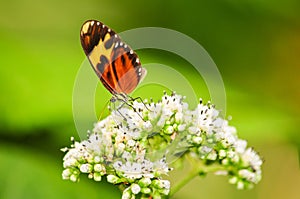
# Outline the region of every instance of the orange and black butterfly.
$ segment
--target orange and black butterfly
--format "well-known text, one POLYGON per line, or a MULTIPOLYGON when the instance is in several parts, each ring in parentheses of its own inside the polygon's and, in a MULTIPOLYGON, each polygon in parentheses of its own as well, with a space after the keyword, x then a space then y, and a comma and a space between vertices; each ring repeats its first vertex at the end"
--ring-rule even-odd
POLYGON ((126 44, 119 37, 112 29, 100 22, 95 20, 87 20, 82 26, 80 33, 81 44, 85 53, 88 58, 91 65, 106 89, 118 99, 120 95, 124 102, 126 99, 128 94, 134 90, 146 74, 146 70, 142 66, 136 53, 126 44))

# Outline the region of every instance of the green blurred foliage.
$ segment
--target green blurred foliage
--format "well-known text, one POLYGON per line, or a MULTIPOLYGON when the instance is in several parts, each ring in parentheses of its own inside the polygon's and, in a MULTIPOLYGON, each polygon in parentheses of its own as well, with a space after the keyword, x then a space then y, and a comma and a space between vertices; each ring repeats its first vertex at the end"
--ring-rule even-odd
MULTIPOLYGON (((0 1, 0 94, 0 127, 1 156, 0 177, 0 198, 87 198, 119 198, 118 191, 104 183, 100 185, 84 180, 78 184, 62 181, 60 177, 63 154, 58 149, 69 144, 69 136, 77 136, 72 117, 72 93, 77 71, 85 58, 79 42, 79 31, 83 22, 88 19, 99 19, 118 32, 138 27, 156 26, 177 30, 197 40, 209 53, 216 63, 222 75, 225 84, 227 97, 227 114, 233 116, 231 123, 237 127, 240 136, 250 141, 266 159, 265 170, 266 174, 261 184, 254 190, 240 193, 225 183, 219 182, 219 178, 209 177, 189 186, 205 187, 205 198, 221 197, 208 192, 218 187, 226 198, 240 198, 246 195, 250 198, 286 198, 297 198, 296 187, 300 185, 300 178, 297 157, 296 147, 300 148, 300 138, 297 126, 300 121, 299 63, 300 41, 300 4, 298 0, 275 1, 269 0, 261 1, 257 0, 247 1, 228 0, 174 1, 103 1, 89 0, 85 1, 31 0, 0 1), (281 189, 272 194, 273 188, 268 184, 274 184, 281 189), (272 169, 272 165, 280 165, 286 163, 285 168, 272 169), (280 153, 282 147, 286 153, 277 156, 275 152, 280 153), (289 186, 284 184, 290 180, 289 186)), ((171 66, 182 73, 197 90, 197 94, 207 100, 209 96, 201 78, 195 74, 193 68, 182 59, 171 54, 153 50, 138 50, 141 61, 145 64, 155 62, 171 66)), ((100 84, 96 96, 99 102, 96 106, 98 112, 111 95, 100 84)), ((154 86, 138 89, 136 95, 149 98, 149 91, 156 91, 153 97, 158 97, 164 88, 154 86)), ((174 198, 181 198, 190 192, 188 188, 174 198)), ((196 188, 201 194, 202 188, 196 188)))

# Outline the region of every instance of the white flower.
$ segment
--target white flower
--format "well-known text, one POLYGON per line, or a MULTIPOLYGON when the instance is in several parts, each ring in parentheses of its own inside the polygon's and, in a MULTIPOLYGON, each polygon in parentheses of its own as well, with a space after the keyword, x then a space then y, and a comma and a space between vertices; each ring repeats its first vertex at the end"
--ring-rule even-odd
POLYGON ((166 180, 161 180, 160 182, 162 183, 162 187, 166 189, 170 189, 170 181, 166 180))
POLYGON ((152 129, 152 125, 150 121, 147 121, 143 123, 143 128, 147 131, 151 131, 152 129))
POLYGON ((255 183, 256 181, 255 177, 256 177, 255 173, 252 172, 246 169, 243 169, 239 171, 238 174, 243 178, 247 179, 247 180, 255 183))
POLYGON ((162 111, 162 105, 159 101, 159 103, 153 103, 149 104, 148 109, 149 109, 148 116, 150 121, 153 121, 163 113, 161 113, 162 111))
POLYGON ((241 157, 245 166, 249 165, 255 170, 260 170, 260 168, 262 164, 262 160, 260 158, 252 148, 248 148, 245 152, 246 153, 243 153, 241 157))
POLYGON ((172 96, 165 95, 164 97, 163 95, 162 102, 164 108, 163 111, 164 116, 165 115, 170 116, 175 112, 181 112, 183 108, 182 103, 181 104, 182 97, 179 95, 170 95, 172 96))
POLYGON ((171 182, 162 179, 171 171, 170 164, 178 159, 190 157, 209 165, 220 166, 220 170, 215 174, 222 175, 228 175, 230 183, 234 184, 240 189, 250 187, 260 181, 262 160, 253 149, 247 147, 247 141, 238 138, 235 127, 230 126, 227 120, 219 116, 219 112, 209 103, 203 104, 202 99, 195 109, 190 110, 181 95, 174 94, 170 95, 165 94, 158 103, 130 99, 124 104, 119 104, 116 109, 112 111, 110 115, 95 124, 93 131, 88 133, 88 139, 80 142, 74 142, 72 146, 63 150, 66 154, 63 160, 63 167, 62 178, 77 182, 81 173, 85 173, 89 178, 99 182, 105 176, 108 182, 115 184, 122 184, 125 188, 121 199, 134 199, 137 195, 142 198, 152 198, 157 199, 169 194, 171 182))
POLYGON ((244 153, 247 146, 247 141, 243 140, 240 140, 240 139, 236 141, 235 144, 236 152, 240 153, 244 153))
POLYGON ((212 150, 213 149, 207 146, 201 146, 199 149, 200 152, 203 153, 207 154, 211 152, 212 150))
POLYGON ((155 162, 153 166, 155 167, 153 168, 155 172, 157 172, 161 174, 167 174, 169 172, 169 168, 165 158, 163 158, 155 162))
POLYGON ((186 127, 186 124, 179 124, 178 127, 178 131, 184 131, 186 127))
POLYGON ((127 145, 130 147, 136 146, 135 145, 136 142, 133 140, 131 139, 127 141, 127 145))
POLYGON ((188 131, 192 134, 199 135, 201 131, 200 130, 200 129, 194 126, 192 126, 188 128, 188 131))

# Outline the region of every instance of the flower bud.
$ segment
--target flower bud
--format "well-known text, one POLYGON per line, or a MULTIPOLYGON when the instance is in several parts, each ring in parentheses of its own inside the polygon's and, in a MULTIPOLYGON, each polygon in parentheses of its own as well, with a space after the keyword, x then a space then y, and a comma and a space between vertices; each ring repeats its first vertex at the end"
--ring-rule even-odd
POLYGON ((151 193, 151 189, 149 188, 142 188, 141 191, 142 193, 147 194, 151 193))
POLYGON ((110 183, 114 184, 118 183, 119 178, 117 176, 113 175, 108 175, 107 177, 107 181, 110 183))
POLYGON ((70 177, 70 180, 74 182, 77 182, 78 180, 78 176, 74 174, 73 173, 70 177))
POLYGON ((131 198, 132 194, 130 192, 125 190, 123 193, 122 198, 123 199, 131 199, 132 197, 131 198))
POLYGON ((95 164, 94 167, 94 171, 96 172, 100 172, 106 169, 105 168, 105 167, 100 164, 95 164))
POLYGON ((66 169, 64 170, 63 170, 62 174, 62 178, 65 179, 69 179, 71 174, 72 174, 71 169, 66 169))
POLYGON ((231 184, 236 184, 238 180, 239 179, 235 176, 231 178, 230 177, 229 182, 231 184))
POLYGON ((89 164, 82 164, 80 167, 80 171, 83 173, 88 173, 92 172, 93 166, 89 164))
POLYGON ((165 131, 166 134, 172 134, 174 130, 173 126, 168 126, 165 131))
POLYGON ((197 136, 194 136, 193 139, 193 143, 197 144, 197 145, 201 144, 202 140, 202 138, 197 136))
POLYGON ((242 181, 238 181, 237 185, 237 189, 241 189, 239 190, 244 189, 244 187, 245 187, 243 182, 242 181))
POLYGON ((94 173, 94 180, 97 181, 101 181, 102 177, 100 173, 94 173))
POLYGON ((141 187, 137 184, 132 184, 131 186, 131 190, 133 194, 137 194, 141 191, 141 187))
POLYGON ((142 187, 146 187, 150 185, 151 183, 151 179, 149 178, 142 178, 139 182, 138 184, 142 187))

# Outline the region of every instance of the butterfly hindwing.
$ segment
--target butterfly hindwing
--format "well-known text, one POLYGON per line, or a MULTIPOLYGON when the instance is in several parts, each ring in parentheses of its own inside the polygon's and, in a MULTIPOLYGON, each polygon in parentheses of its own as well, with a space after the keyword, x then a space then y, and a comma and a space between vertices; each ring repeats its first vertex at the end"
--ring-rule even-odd
POLYGON ((81 31, 81 41, 83 49, 96 73, 105 87, 113 94, 119 93, 123 93, 127 94, 133 91, 136 87, 146 72, 145 68, 142 68, 138 57, 136 53, 126 44, 125 44, 115 32, 101 22, 93 20, 89 20, 83 24, 81 31))

